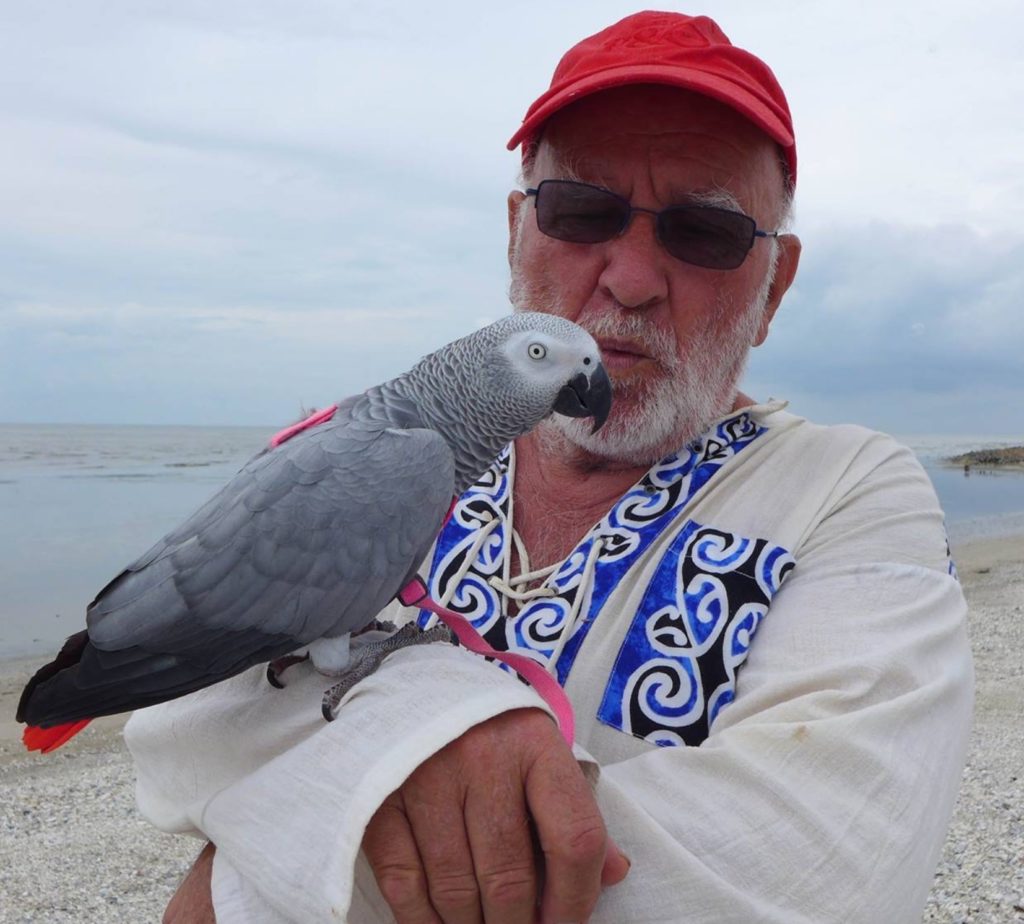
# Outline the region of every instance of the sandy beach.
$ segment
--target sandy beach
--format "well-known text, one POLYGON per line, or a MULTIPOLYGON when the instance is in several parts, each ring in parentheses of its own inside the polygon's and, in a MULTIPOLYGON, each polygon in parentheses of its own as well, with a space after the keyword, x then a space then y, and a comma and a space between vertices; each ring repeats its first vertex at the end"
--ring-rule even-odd
MULTIPOLYGON (((198 841, 164 835, 145 824, 135 813, 131 765, 122 739, 120 718, 97 721, 65 748, 44 758, 24 754, 13 715, 20 689, 40 660, 0 661, 0 922, 118 922, 122 924, 158 922, 166 903, 200 846, 198 841)), ((953 549, 970 606, 970 627, 977 672, 976 720, 960 798, 922 922, 949 924, 1005 924, 1024 919, 1024 714, 1024 537, 976 540, 953 549)))

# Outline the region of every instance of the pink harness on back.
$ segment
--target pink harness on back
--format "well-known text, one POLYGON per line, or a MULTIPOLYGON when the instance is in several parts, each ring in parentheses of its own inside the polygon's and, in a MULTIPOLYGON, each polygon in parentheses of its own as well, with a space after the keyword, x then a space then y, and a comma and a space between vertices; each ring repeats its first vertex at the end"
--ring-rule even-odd
MULTIPOLYGON (((483 638, 465 617, 439 605, 430 597, 423 581, 416 577, 398 592, 397 599, 405 606, 419 606, 435 614, 452 632, 465 648, 483 656, 493 658, 508 665, 530 684, 547 703, 555 714, 562 735, 571 749, 574 741, 575 723, 571 703, 556 679, 538 662, 524 655, 496 650, 483 638)), ((335 404, 316 412, 305 419, 275 434, 270 441, 270 447, 275 448, 302 431, 331 419, 339 406, 335 404)), ((450 517, 457 499, 454 498, 444 522, 450 517)))
POLYGON ((269 444, 271 448, 275 448, 300 432, 314 426, 331 419, 339 406, 335 404, 316 412, 299 422, 276 433, 271 439, 269 444))

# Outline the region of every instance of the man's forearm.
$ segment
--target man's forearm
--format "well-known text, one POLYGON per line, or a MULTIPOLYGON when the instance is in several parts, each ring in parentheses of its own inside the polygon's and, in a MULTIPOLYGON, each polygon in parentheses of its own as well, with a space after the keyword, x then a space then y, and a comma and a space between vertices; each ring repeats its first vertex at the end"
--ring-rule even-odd
POLYGON ((202 850, 168 905, 163 916, 163 924, 215 924, 216 920, 212 902, 211 881, 215 846, 208 842, 202 850))
POLYGON ((284 691, 266 690, 263 676, 252 672, 222 683, 219 688, 136 713, 125 735, 136 760, 140 809, 145 817, 169 831, 201 831, 217 845, 215 882, 206 864, 204 887, 212 892, 218 920, 241 922, 326 919, 345 913, 351 903, 359 846, 367 823, 380 805, 418 765, 472 727, 496 715, 519 708, 544 708, 544 703, 530 688, 477 656, 444 644, 399 652, 360 686, 356 707, 342 709, 335 722, 327 723, 308 705, 322 697, 322 676, 299 671, 284 691), (262 846, 273 840, 280 848, 270 852, 262 846))

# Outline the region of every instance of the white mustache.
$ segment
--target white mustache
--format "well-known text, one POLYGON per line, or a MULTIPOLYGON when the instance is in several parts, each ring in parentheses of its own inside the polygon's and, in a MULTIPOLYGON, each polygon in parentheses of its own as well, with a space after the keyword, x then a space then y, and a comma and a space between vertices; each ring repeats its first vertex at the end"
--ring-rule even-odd
POLYGON ((673 334, 653 325, 641 316, 616 312, 589 316, 585 318, 577 318, 576 322, 596 339, 602 338, 623 340, 637 346, 639 350, 670 370, 678 368, 681 364, 678 354, 676 340, 673 334))

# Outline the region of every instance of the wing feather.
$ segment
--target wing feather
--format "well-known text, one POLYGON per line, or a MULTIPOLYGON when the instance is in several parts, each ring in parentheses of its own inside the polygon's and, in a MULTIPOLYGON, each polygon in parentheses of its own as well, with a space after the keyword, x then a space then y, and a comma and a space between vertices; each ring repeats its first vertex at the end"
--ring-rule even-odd
POLYGON ((136 646, 152 652, 176 652, 180 646, 217 645, 227 631, 235 646, 263 654, 270 635, 293 647, 360 628, 381 610, 421 563, 437 533, 453 492, 454 464, 450 450, 438 434, 424 429, 403 431, 349 424, 312 428, 251 461, 217 496, 104 588, 89 608, 89 635, 93 646, 110 651, 136 646))

